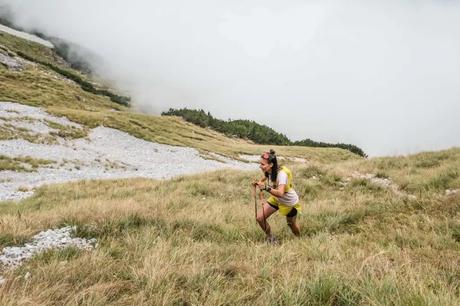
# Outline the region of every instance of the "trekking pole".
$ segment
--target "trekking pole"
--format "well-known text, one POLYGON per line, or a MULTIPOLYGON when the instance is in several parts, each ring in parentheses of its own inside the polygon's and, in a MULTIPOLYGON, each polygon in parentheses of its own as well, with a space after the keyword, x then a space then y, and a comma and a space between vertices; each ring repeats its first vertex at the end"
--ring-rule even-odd
POLYGON ((263 192, 260 188, 259 190, 259 197, 261 201, 262 211, 264 222, 264 231, 266 234, 267 230, 267 222, 265 217, 264 206, 264 200, 263 202, 264 197, 263 192))
POLYGON ((257 188, 255 184, 254 187, 253 191, 254 197, 254 201, 255 217, 257 223, 257 188))
MULTIPOLYGON (((259 190, 259 198, 261 201, 262 211, 264 222, 264 227, 263 229, 266 234, 267 227, 267 223, 266 221, 265 214, 263 204, 263 192, 260 188, 259 190)), ((254 195, 254 201, 255 217, 257 223, 257 190, 258 186, 256 185, 254 185, 253 193, 254 195)))

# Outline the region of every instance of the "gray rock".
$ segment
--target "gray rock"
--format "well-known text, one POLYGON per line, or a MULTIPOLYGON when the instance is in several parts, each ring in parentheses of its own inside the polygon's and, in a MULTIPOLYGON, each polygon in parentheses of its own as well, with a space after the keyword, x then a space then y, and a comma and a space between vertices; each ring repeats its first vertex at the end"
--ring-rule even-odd
MULTIPOLYGON (((158 179, 166 179, 187 174, 193 174, 225 168, 233 168, 245 170, 257 170, 257 164, 240 162, 218 155, 218 160, 211 160, 202 158, 196 149, 159 144, 140 139, 118 130, 104 127, 98 127, 91 130, 87 139, 77 139, 71 140, 59 139, 58 144, 51 144, 31 143, 22 139, 0 141, 0 153, 10 157, 29 156, 36 158, 51 160, 55 162, 54 166, 41 167, 35 172, 25 173, 10 171, 1 171, 2 179, 0 183, 0 200, 20 200, 33 194, 33 188, 48 184, 91 179, 109 179, 139 177, 158 179)), ((32 132, 44 135, 50 132, 50 127, 42 125, 48 120, 64 125, 71 125, 77 128, 81 126, 66 119, 52 116, 37 108, 9 102, 0 102, 0 117, 7 116, 14 119, 26 116, 33 119, 28 127, 32 132)))
POLYGON ((9 69, 15 70, 19 70, 23 68, 23 64, 18 60, 13 57, 10 56, 2 53, 0 51, 0 64, 6 65, 5 66, 9 69))
POLYGON ((43 231, 34 236, 30 242, 21 247, 6 247, 0 255, 0 264, 8 268, 13 268, 19 266, 24 261, 44 251, 55 248, 59 249, 73 246, 81 249, 88 250, 93 249, 96 243, 96 239, 89 240, 81 238, 74 238, 70 236, 75 229, 76 228, 68 226, 60 229, 43 231))

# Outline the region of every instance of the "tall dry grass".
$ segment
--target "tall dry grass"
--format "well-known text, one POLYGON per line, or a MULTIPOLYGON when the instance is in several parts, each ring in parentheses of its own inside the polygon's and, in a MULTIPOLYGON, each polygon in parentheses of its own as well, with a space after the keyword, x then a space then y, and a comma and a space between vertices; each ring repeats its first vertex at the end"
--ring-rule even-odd
POLYGON ((170 305, 178 304, 197 305, 460 305, 460 194, 445 196, 443 188, 460 188, 457 177, 438 182, 445 170, 459 171, 459 149, 422 156, 380 159, 336 164, 293 165, 296 188, 303 200, 304 212, 300 219, 302 237, 296 238, 291 234, 282 217, 276 215, 269 219, 274 232, 283 243, 279 246, 267 245, 253 217, 253 202, 247 185, 257 173, 222 171, 164 181, 143 180, 92 181, 43 187, 35 196, 20 203, 2 203, 0 217, 0 245, 5 246, 23 242, 40 230, 70 224, 78 226, 77 237, 97 237, 100 245, 92 252, 68 249, 41 254, 18 269, 7 273, 8 282, 0 289, 0 305, 170 305), (345 179, 354 171, 371 172, 379 169, 396 182, 408 182, 399 194, 365 180, 355 179, 344 186, 345 179), (424 160, 436 159, 438 154, 450 155, 428 169, 424 160), (396 164, 408 162, 406 166, 378 168, 381 163, 396 164), (408 167, 413 167, 417 174, 407 175, 408 167), (425 191, 421 192, 406 186, 418 186, 425 191), (28 271, 32 278, 23 278, 28 271))
MULTIPOLYGON (((99 246, 90 253, 71 248, 43 253, 14 271, 4 272, 8 280, 0 289, 0 305, 333 305, 460 305, 460 194, 446 195, 445 189, 460 189, 460 149, 395 158, 360 159, 345 150, 290 147, 275 147, 278 154, 308 159, 307 165, 293 165, 295 184, 304 204, 304 213, 300 218, 302 237, 294 239, 282 217, 274 216, 269 220, 273 229, 283 243, 279 246, 266 245, 261 231, 253 218, 253 206, 248 186, 256 173, 225 171, 164 181, 143 180, 93 181, 43 187, 31 198, 18 203, 0 203, 0 247, 22 244, 40 230, 67 225, 78 225, 77 236, 98 238, 99 246), (344 180, 355 171, 387 177, 400 186, 398 192, 361 179, 344 180)), ((142 115, 110 102, 108 98, 89 93, 43 66, 30 64, 21 71, 11 71, 0 65, 0 99, 44 107, 50 113, 67 117, 88 127, 102 125, 119 129, 137 137, 161 143, 195 147, 205 156, 208 151, 236 157, 240 154, 258 154, 267 148, 196 127, 176 118, 165 118, 142 115)), ((0 43, 6 48, 23 52, 38 60, 61 64, 48 49, 5 35, 0 35, 0 43)))

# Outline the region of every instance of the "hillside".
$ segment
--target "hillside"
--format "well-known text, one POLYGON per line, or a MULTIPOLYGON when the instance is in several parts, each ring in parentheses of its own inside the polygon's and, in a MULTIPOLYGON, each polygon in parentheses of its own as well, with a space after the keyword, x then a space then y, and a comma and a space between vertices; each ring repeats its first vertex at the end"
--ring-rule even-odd
MULTIPOLYGON (((101 125, 121 130, 139 138, 164 144, 194 147, 205 154, 209 151, 218 153, 236 158, 241 154, 253 155, 265 150, 266 146, 254 145, 246 141, 235 139, 230 139, 219 133, 190 124, 178 118, 150 116, 133 112, 125 106, 114 103, 107 96, 99 95, 83 90, 82 87, 48 67, 22 58, 29 64, 19 71, 7 69, 4 65, 0 65, 0 101, 8 101, 43 107, 51 114, 58 116, 65 116, 73 121, 92 128, 101 125)), ((21 57, 17 54, 27 54, 27 58, 33 58, 40 62, 48 63, 79 76, 88 82, 92 82, 88 77, 66 66, 62 61, 52 50, 38 44, 26 41, 4 33, 0 32, 0 52, 5 55, 9 53, 21 57)), ((280 154, 290 157, 308 158, 314 160, 325 158, 333 160, 342 160, 350 158, 357 158, 352 154, 343 150, 320 150, 298 147, 284 147, 280 146, 276 148, 280 154)))
MULTIPOLYGON (((91 179, 39 187, 21 201, 0 201, 0 248, 22 246, 36 239, 36 234, 51 229, 59 229, 60 248, 37 252, 19 267, 0 266, 0 305, 348 305, 460 305, 460 148, 405 156, 364 159, 343 149, 272 146, 294 172, 294 184, 304 209, 300 218, 301 238, 293 237, 281 216, 275 215, 268 220, 282 245, 276 246, 266 244, 262 232, 254 220, 254 203, 249 186, 252 180, 261 175, 259 170, 225 169, 191 175, 174 175, 168 179, 138 178, 103 180, 91 179), (78 238, 82 247, 68 245, 69 240, 78 238), (72 238, 64 235, 71 231, 72 238)), ((125 157, 128 165, 150 154, 158 144, 179 146, 185 150, 197 149, 196 157, 212 162, 229 161, 245 165, 269 148, 196 126, 177 117, 157 117, 133 112, 128 106, 114 102, 109 95, 84 90, 81 85, 49 67, 56 66, 98 86, 91 77, 69 68, 51 49, 0 32, 0 101, 4 111, 0 121, 0 149, 17 140, 22 145, 8 148, 20 150, 27 144, 31 156, 15 156, 0 152, 0 184, 11 183, 4 179, 6 172, 29 178, 53 164, 59 171, 66 166, 55 163, 44 149, 59 144, 91 146, 101 140, 100 152, 113 157, 116 139, 129 139, 120 146, 130 152, 129 144, 143 144, 146 153, 125 157), (46 133, 30 133, 30 126, 40 126, 46 133), (115 140, 102 133, 110 130, 115 140)), ((122 173, 133 169, 108 163, 107 167, 122 173)), ((171 167, 180 168, 185 161, 176 159, 171 167)), ((88 163, 96 158, 88 153, 88 163)), ((195 155, 186 150, 185 158, 195 155)), ((85 165, 85 174, 93 168, 85 165)))
POLYGON ((355 145, 339 143, 335 144, 315 141, 308 139, 293 142, 283 134, 280 133, 265 125, 260 124, 252 120, 233 120, 229 119, 226 121, 213 117, 210 113, 203 110, 196 110, 184 108, 182 109, 174 109, 170 108, 167 112, 162 112, 161 116, 179 116, 187 121, 202 127, 209 127, 228 136, 236 137, 250 140, 256 144, 291 146, 294 145, 298 146, 315 147, 341 148, 349 151, 362 157, 367 157, 363 150, 355 145))

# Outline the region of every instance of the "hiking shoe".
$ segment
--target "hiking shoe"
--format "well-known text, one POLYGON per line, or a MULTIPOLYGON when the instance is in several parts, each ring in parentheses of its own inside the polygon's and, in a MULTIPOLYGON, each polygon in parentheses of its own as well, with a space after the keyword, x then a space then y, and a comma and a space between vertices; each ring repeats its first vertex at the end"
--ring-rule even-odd
POLYGON ((274 236, 269 236, 271 237, 267 237, 266 240, 267 244, 278 245, 279 245, 279 243, 278 239, 274 236))

